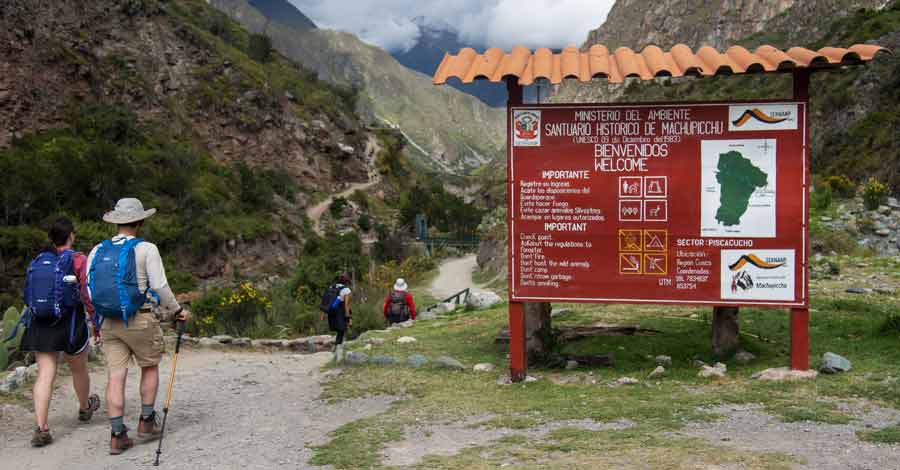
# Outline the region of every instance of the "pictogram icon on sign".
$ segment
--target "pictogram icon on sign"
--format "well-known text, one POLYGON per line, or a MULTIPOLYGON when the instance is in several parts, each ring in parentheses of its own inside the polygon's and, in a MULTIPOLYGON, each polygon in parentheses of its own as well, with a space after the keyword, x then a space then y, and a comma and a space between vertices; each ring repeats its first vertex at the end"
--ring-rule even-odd
POLYGON ((619 253, 619 273, 627 275, 638 275, 642 273, 641 258, 641 253, 619 253))
POLYGON ((643 184, 642 177, 638 176, 623 176, 619 178, 619 185, 618 189, 619 193, 619 197, 623 198, 642 197, 643 191, 643 184))
POLYGON ((644 197, 650 198, 661 197, 667 197, 668 193, 667 180, 667 176, 646 176, 644 179, 644 197))
POLYGON ((636 229, 632 230, 620 229, 618 232, 618 242, 619 251, 641 251, 642 242, 642 238, 641 230, 636 229))
POLYGON ((667 254, 657 254, 649 253, 644 255, 644 267, 643 272, 647 275, 667 275, 667 254))
POLYGON ((640 222, 642 219, 642 201, 638 200, 619 200, 619 221, 635 221, 640 222))
POLYGON ((643 230, 643 251, 650 252, 666 252, 668 244, 667 235, 667 230, 660 230, 652 229, 652 230, 643 230))
POLYGON ((668 222, 667 205, 667 200, 645 200, 643 206, 644 212, 643 210, 644 221, 651 222, 668 222))

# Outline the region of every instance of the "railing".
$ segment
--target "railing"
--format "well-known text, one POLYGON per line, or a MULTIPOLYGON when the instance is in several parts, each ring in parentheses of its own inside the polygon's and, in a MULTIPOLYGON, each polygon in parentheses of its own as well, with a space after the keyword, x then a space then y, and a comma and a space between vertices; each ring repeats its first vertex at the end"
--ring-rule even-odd
POLYGON ((470 288, 466 288, 437 303, 430 306, 426 308, 426 311, 429 311, 443 303, 453 303, 457 305, 466 305, 470 294, 470 288))
POLYGON ((423 240, 429 253, 436 248, 443 247, 470 248, 478 247, 480 240, 477 236, 471 236, 469 237, 429 237, 423 240))

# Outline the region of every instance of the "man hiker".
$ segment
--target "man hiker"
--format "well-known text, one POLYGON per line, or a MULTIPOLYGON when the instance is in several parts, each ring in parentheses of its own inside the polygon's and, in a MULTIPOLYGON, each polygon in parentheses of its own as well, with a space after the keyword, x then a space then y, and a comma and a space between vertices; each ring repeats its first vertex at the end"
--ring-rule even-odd
POLYGON ((38 374, 33 390, 34 409, 37 426, 31 440, 31 446, 40 447, 53 442, 48 423, 48 414, 59 357, 62 352, 72 374, 73 386, 80 405, 78 416, 79 422, 88 422, 100 405, 99 395, 89 394, 90 384, 87 362, 90 345, 85 310, 89 316, 92 311, 86 295, 85 275, 87 262, 83 253, 71 251, 77 233, 70 218, 60 217, 49 227, 48 236, 53 246, 41 252, 30 265, 26 276, 25 301, 27 310, 20 321, 25 328, 20 345, 20 351, 33 352, 38 368, 38 374))
POLYGON ((159 384, 159 364, 165 349, 160 322, 187 321, 191 315, 179 305, 167 282, 161 256, 156 246, 137 237, 144 220, 156 213, 155 209, 145 210, 140 200, 133 198, 123 198, 118 201, 114 209, 103 216, 103 221, 118 225, 117 235, 94 247, 88 258, 88 281, 90 294, 100 332, 100 338, 108 369, 108 383, 106 397, 111 428, 110 454, 118 455, 133 445, 124 422, 124 394, 128 369, 132 361, 141 369, 141 411, 137 429, 138 437, 158 437, 160 425, 154 408, 159 384))
POLYGON ((323 309, 328 312, 322 314, 323 319, 327 315, 329 326, 331 330, 336 332, 334 355, 334 359, 337 364, 343 361, 343 341, 347 330, 352 324, 351 300, 352 296, 350 275, 346 272, 342 272, 338 277, 336 281, 326 292, 323 299, 323 309))
POLYGON ((408 286, 403 278, 398 278, 393 287, 393 291, 386 296, 383 309, 384 316, 390 324, 401 323, 411 319, 415 321, 416 315, 415 305, 412 296, 408 291, 408 286))

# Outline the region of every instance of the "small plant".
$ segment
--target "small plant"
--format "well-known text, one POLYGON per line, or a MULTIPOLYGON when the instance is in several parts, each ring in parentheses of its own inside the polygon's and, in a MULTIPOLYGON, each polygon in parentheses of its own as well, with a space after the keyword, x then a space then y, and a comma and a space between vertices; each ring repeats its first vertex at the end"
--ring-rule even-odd
POLYGON ((885 321, 880 328, 881 333, 886 334, 893 334, 900 333, 900 314, 891 314, 885 321))
POLYGON ((815 189, 810 195, 810 203, 813 208, 820 211, 826 210, 831 206, 833 198, 833 192, 830 186, 824 185, 815 189))
POLYGON ((12 331, 15 327, 21 315, 20 311, 14 307, 10 307, 5 313, 0 324, 0 371, 5 371, 17 354, 17 349, 25 329, 20 328, 15 338, 6 341, 12 331))
POLYGON ((329 211, 333 218, 339 218, 342 214, 344 210, 348 203, 346 199, 342 197, 335 197, 332 201, 329 207, 329 211))
POLYGON ((856 187, 850 179, 843 175, 832 175, 825 178, 824 183, 826 185, 840 198, 850 198, 854 196, 856 191, 856 187))
POLYGON ((358 218, 357 224, 361 231, 368 232, 372 227, 372 223, 370 218, 367 214, 363 213, 358 218))
POLYGON ((860 189, 865 207, 868 210, 876 210, 881 205, 885 203, 888 196, 888 189, 886 185, 880 182, 875 177, 870 177, 866 183, 862 185, 860 189))

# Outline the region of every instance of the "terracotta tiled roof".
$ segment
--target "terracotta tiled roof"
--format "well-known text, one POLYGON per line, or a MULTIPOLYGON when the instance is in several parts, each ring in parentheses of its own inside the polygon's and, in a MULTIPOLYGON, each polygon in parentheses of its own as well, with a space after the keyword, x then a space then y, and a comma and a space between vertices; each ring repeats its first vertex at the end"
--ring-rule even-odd
POLYGON ((729 47, 724 53, 708 46, 702 47, 695 53, 685 44, 678 44, 666 52, 656 46, 648 46, 639 53, 621 46, 612 53, 603 45, 593 45, 587 53, 571 46, 556 55, 546 48, 538 48, 535 52, 520 46, 505 54, 500 48, 490 48, 480 55, 472 48, 461 49, 457 55, 446 54, 433 77, 433 84, 444 84, 448 78, 455 77, 466 83, 482 78, 496 83, 508 77, 518 78, 521 85, 529 85, 539 78, 545 78, 555 85, 567 77, 586 82, 596 77, 605 78, 612 83, 622 83, 626 77, 637 77, 647 80, 663 76, 679 77, 684 75, 709 76, 720 74, 759 73, 782 71, 798 68, 814 69, 862 63, 871 60, 880 52, 891 53, 887 49, 874 45, 858 44, 849 48, 825 47, 815 51, 796 46, 784 51, 768 45, 759 46, 753 53, 740 46, 729 47))

